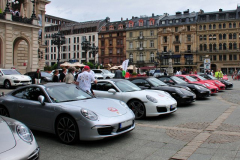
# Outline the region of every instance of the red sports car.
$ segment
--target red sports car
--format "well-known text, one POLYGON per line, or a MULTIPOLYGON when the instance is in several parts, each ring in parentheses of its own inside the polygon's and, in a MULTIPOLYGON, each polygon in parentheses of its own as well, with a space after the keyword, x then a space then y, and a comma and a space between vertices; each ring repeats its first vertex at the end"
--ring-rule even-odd
POLYGON ((189 83, 193 83, 194 85, 194 83, 203 85, 204 86, 210 90, 211 92, 211 94, 217 93, 218 91, 218 87, 217 87, 214 85, 209 84, 209 83, 197 81, 197 80, 193 78, 188 75, 175 75, 178 77, 189 83))
POLYGON ((210 80, 203 77, 199 75, 195 74, 191 74, 188 76, 190 76, 198 81, 208 83, 212 85, 216 85, 214 86, 218 87, 218 90, 225 90, 226 86, 218 80, 210 80))

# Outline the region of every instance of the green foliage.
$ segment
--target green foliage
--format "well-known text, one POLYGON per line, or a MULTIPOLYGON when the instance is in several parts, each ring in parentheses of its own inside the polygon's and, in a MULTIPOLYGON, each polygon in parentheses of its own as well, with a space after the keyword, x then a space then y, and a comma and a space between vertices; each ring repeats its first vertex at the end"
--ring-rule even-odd
POLYGON ((57 63, 55 63, 52 67, 51 65, 51 70, 53 70, 57 69, 57 63))
POLYGON ((0 9, 0 13, 2 13, 1 7, 0 9))
POLYGON ((137 73, 135 72, 133 72, 132 75, 137 75, 137 73))
POLYGON ((45 66, 44 69, 44 71, 51 71, 52 70, 51 66, 45 66))

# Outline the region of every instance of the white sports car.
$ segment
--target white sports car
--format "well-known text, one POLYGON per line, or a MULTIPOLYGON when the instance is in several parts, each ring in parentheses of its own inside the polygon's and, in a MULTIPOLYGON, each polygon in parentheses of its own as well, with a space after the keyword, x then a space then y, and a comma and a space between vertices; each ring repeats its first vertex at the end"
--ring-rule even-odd
POLYGON ((23 75, 16 70, 14 69, 0 69, 0 85, 1 85, 8 89, 9 88, 14 87, 12 86, 16 86, 27 85, 32 84, 32 81, 30 77, 25 75, 23 75))
POLYGON ((168 114, 176 111, 177 109, 177 103, 175 99, 171 97, 171 95, 166 92, 157 90, 143 90, 131 82, 127 80, 121 79, 113 79, 109 80, 101 80, 96 84, 92 84, 92 88, 94 92, 97 97, 104 97, 116 99, 123 101, 128 104, 129 108, 133 110, 136 119, 140 119, 145 117, 146 116, 156 116, 164 114, 168 114))

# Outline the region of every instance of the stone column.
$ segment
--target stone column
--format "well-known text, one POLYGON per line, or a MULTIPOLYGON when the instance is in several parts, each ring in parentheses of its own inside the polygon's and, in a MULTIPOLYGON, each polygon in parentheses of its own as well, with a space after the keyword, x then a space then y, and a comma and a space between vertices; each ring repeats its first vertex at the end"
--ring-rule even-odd
POLYGON ((6 39, 5 44, 6 45, 5 52, 5 59, 3 59, 3 64, 6 64, 2 66, 5 68, 9 68, 13 67, 13 36, 12 32, 13 34, 13 29, 12 25, 6 24, 5 31, 5 37, 6 37, 5 41, 6 39))
POLYGON ((32 38, 30 43, 31 43, 29 47, 29 57, 27 67, 27 72, 32 71, 36 71, 37 68, 39 68, 38 61, 39 63, 38 56, 38 50, 39 46, 38 41, 38 29, 32 28, 32 38))

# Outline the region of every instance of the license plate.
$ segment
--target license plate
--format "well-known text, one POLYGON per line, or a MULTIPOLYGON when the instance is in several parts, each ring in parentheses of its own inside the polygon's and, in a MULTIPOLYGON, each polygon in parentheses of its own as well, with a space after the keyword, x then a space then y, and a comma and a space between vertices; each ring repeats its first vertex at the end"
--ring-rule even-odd
POLYGON ((119 128, 121 129, 126 127, 132 125, 133 121, 132 120, 128 120, 130 121, 127 121, 120 123, 120 127, 119 128))
POLYGON ((171 105, 170 108, 171 109, 175 109, 175 105, 171 105))

